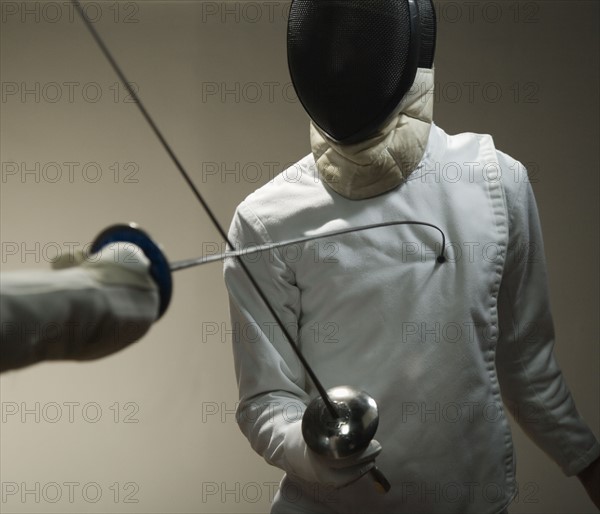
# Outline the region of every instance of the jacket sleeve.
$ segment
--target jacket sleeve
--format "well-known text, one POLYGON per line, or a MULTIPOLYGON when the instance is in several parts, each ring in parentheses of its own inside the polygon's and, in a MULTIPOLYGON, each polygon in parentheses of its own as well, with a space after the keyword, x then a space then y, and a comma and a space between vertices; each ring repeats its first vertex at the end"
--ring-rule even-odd
MULTIPOLYGON (((229 292, 233 339, 233 352, 240 402, 237 411, 237 422, 253 449, 269 463, 289 472, 293 469, 293 458, 284 451, 284 439, 293 426, 298 424, 309 400, 305 387, 305 373, 297 357, 236 259, 231 258, 226 260, 224 268, 225 281, 229 292)), ((300 292, 295 283, 295 276, 275 249, 242 257, 249 270, 260 286, 293 338, 297 337, 300 312, 300 292)), ((241 249, 272 242, 264 226, 247 205, 243 203, 237 209, 228 236, 237 249, 241 249)))
POLYGON ((577 411, 573 399, 553 353, 555 337, 549 302, 546 267, 540 223, 536 203, 531 186, 525 174, 517 184, 513 183, 506 187, 509 218, 509 242, 505 268, 500 289, 498 306, 500 335, 497 346, 496 363, 503 401, 526 434, 548 455, 559 465, 565 474, 569 476, 577 474, 600 455, 600 446, 591 431, 577 411))

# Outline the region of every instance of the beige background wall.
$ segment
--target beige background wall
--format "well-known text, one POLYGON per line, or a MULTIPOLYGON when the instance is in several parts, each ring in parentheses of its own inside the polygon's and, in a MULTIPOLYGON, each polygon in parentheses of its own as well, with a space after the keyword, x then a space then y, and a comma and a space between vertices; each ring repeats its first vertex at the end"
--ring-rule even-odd
MULTIPOLYGON (((2 512, 265 512, 281 474, 253 453, 236 426, 233 413, 237 398, 229 341, 227 302, 219 263, 176 274, 174 299, 167 314, 140 343, 110 358, 87 364, 44 364, 1 377, 1 450, 2 512)), ((598 321, 598 90, 598 3, 594 1, 480 1, 439 3, 436 122, 450 133, 471 131, 493 133, 498 147, 529 165, 543 223, 553 308, 558 337, 556 352, 580 411, 600 436, 598 321)), ((46 269, 57 253, 82 247, 110 223, 135 220, 152 233, 173 260, 214 252, 221 243, 202 210, 180 178, 87 33, 65 2, 1 2, 1 210, 2 270, 46 269)), ((226 227, 237 204, 251 191, 308 151, 307 118, 290 88, 285 57, 286 2, 246 2, 154 1, 120 2, 91 2, 88 11, 173 147, 226 227)), ((577 480, 568 478, 517 430, 518 478, 523 493, 511 508, 511 513, 595 512, 577 480)))

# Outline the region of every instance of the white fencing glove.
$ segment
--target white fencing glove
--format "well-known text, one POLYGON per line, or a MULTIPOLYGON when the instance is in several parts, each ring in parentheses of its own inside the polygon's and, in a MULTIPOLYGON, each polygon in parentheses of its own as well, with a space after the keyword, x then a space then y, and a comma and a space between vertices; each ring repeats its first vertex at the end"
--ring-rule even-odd
POLYGON ((376 440, 372 440, 367 448, 359 454, 341 459, 328 459, 317 454, 308 447, 302 435, 302 420, 294 422, 287 428, 283 443, 286 461, 288 465, 286 470, 290 475, 295 476, 307 482, 318 483, 336 488, 341 488, 350 484, 369 472, 375 465, 375 459, 383 449, 376 440))
POLYGON ((144 335, 158 316, 159 302, 158 288, 148 273, 149 262, 140 249, 130 243, 116 243, 85 259, 80 254, 64 256, 56 264, 57 271, 10 272, 0 275, 0 311, 2 319, 0 337, 0 370, 14 369, 45 360, 63 359, 84 360, 102 357, 124 348, 144 335))

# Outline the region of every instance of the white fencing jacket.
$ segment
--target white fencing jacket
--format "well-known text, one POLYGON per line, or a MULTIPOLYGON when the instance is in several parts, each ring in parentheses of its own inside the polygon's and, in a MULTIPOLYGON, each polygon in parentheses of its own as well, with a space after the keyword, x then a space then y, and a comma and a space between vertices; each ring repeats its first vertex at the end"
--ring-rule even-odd
POLYGON ((569 475, 577 474, 600 454, 600 446, 578 412, 552 352, 554 340, 541 231, 535 200, 523 165, 495 149, 491 136, 466 133, 452 136, 433 125, 423 161, 402 185, 386 194, 361 201, 348 200, 322 184, 311 154, 245 199, 236 210, 229 237, 239 248, 350 227, 388 221, 414 220, 436 224, 446 233, 446 263, 435 262, 442 245, 438 231, 419 225, 393 226, 339 236, 245 257, 247 264, 326 388, 347 384, 366 391, 379 403, 380 421, 376 437, 384 449, 376 461, 393 486, 387 495, 378 494, 367 476, 342 489, 328 490, 294 476, 294 462, 285 452, 285 434, 317 392, 235 259, 225 261, 225 279, 229 290, 234 334, 233 347, 240 397, 238 424, 256 452, 286 472, 272 512, 499 513, 516 495, 515 456, 505 408, 509 409, 528 435, 569 475))

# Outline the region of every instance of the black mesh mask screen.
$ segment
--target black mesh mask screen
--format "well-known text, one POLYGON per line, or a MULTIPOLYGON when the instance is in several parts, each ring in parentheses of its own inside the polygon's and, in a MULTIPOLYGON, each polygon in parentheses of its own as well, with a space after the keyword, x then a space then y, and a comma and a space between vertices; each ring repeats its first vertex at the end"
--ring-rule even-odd
POLYGON ((414 81, 419 59, 420 26, 414 2, 407 0, 294 0, 291 6, 288 24, 288 61, 291 77, 298 96, 313 121, 334 140, 345 143, 360 141, 373 133, 390 117, 414 81))

